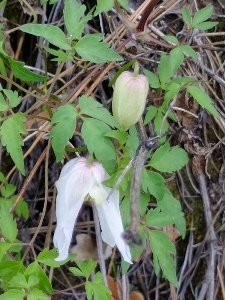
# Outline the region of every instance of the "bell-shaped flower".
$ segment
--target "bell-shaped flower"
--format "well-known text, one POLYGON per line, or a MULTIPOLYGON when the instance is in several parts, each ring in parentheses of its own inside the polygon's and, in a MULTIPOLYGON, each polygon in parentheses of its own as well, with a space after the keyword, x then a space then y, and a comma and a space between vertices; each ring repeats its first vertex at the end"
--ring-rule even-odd
POLYGON ((110 177, 109 176, 103 166, 96 161, 90 162, 85 158, 80 157, 73 159, 66 163, 62 170, 56 185, 58 193, 56 200, 56 214, 57 224, 53 239, 53 243, 58 250, 59 255, 56 259, 57 261, 61 261, 67 258, 75 223, 79 212, 82 205, 85 200, 91 198, 97 210, 101 228, 102 240, 107 244, 114 248, 115 244, 126 262, 132 263, 129 247, 124 240, 122 236, 124 230, 119 207, 119 191, 115 190, 112 192, 111 188, 104 186, 103 182, 110 177))
POLYGON ((145 106, 149 88, 149 84, 147 79, 145 75, 138 74, 138 66, 133 73, 129 71, 122 72, 117 79, 115 83, 115 86, 113 94, 112 107, 113 115, 117 120, 123 129, 127 130, 133 125, 138 122, 144 111, 145 106))

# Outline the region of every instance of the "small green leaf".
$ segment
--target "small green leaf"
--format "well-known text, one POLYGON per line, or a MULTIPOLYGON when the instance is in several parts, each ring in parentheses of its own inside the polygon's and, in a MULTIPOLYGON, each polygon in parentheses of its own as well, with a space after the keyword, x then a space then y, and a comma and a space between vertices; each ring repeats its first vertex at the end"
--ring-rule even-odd
POLYGON ((36 288, 34 289, 30 292, 30 293, 27 298, 27 300, 50 300, 50 298, 41 290, 36 288))
POLYGON ((184 60, 184 56, 181 48, 180 47, 176 47, 178 48, 175 48, 170 51, 169 60, 170 68, 170 72, 171 76, 175 75, 177 71, 180 67, 182 64, 184 60))
POLYGON ((149 84, 150 84, 151 88, 156 89, 160 88, 160 84, 159 79, 153 72, 149 71, 148 70, 144 68, 143 71, 148 80, 149 84))
POLYGON ((75 131, 76 123, 76 119, 78 114, 76 110, 72 105, 68 104, 65 105, 60 107, 54 112, 51 122, 54 126, 51 131, 50 135, 52 138, 52 145, 56 158, 57 162, 61 161, 65 147, 70 139, 71 139, 75 131))
POLYGON ((97 265, 98 264, 91 259, 89 259, 85 261, 76 261, 78 268, 73 267, 69 268, 72 273, 77 276, 83 276, 87 278, 88 278, 95 269, 97 265), (81 275, 78 275, 79 274, 81 275))
POLYGON ((200 30, 207 30, 212 28, 219 24, 218 22, 208 21, 209 22, 205 22, 195 25, 195 29, 196 28, 200 30))
POLYGON ((107 12, 112 9, 114 4, 114 0, 106 0, 108 1, 102 0, 97 0, 97 5, 95 11, 94 16, 96 16, 103 12, 107 12))
POLYGON ((52 44, 58 47, 63 50, 71 50, 71 46, 69 45, 66 37, 62 30, 57 27, 52 25, 40 24, 28 24, 20 26, 20 30, 29 34, 35 35, 36 36, 40 36, 44 38, 50 42, 52 44))
POLYGON ((128 134, 127 133, 127 132, 116 130, 111 130, 105 134, 106 137, 110 137, 115 139, 119 141, 120 144, 122 145, 126 142, 128 134))
MULTIPOLYGON (((42 250, 39 254, 36 260, 37 261, 51 267, 58 267, 63 263, 61 262, 55 261, 55 259, 58 255, 56 249, 52 249, 50 250, 46 248, 47 249, 42 250)), ((64 261, 63 262, 64 264, 64 261)))
POLYGON ((205 109, 215 117, 218 118, 220 118, 220 116, 218 112, 213 105, 213 103, 210 97, 201 89, 195 86, 187 86, 187 90, 191 95, 200 105, 203 109, 205 109))
POLYGON ((175 263, 171 255, 176 253, 176 250, 174 244, 170 241, 168 236, 164 233, 163 232, 150 230, 149 232, 149 236, 151 248, 153 253, 153 261, 156 274, 158 274, 159 269, 159 265, 161 268, 164 276, 173 284, 177 287, 178 283, 176 275, 175 263))
POLYGON ((201 23, 205 21, 210 18, 213 13, 214 9, 212 5, 210 5, 206 6, 206 7, 202 9, 197 11, 194 16, 193 21, 193 26, 195 27, 196 25, 201 23))
POLYGON ((161 200, 165 192, 165 188, 164 179, 161 175, 155 172, 149 171, 145 169, 144 169, 142 173, 142 179, 141 184, 142 182, 142 188, 144 192, 154 196, 156 199, 161 200))
POLYGON ((84 29, 85 24, 92 18, 89 14, 87 16, 83 17, 86 9, 86 5, 81 5, 77 2, 79 1, 70 0, 66 0, 65 2, 64 17, 66 27, 71 39, 80 38, 84 29))
POLYGON ((1 262, 2 258, 10 248, 13 244, 12 243, 8 243, 6 242, 0 241, 0 260, 1 262))
POLYGON ((169 127, 169 123, 168 125, 167 119, 164 118, 164 113, 163 113, 161 108, 160 107, 157 111, 157 113, 154 119, 154 129, 157 135, 162 135, 167 132, 167 131, 169 127))
POLYGON ((111 162, 115 160, 116 156, 115 148, 113 144, 111 139, 105 136, 106 133, 110 131, 110 127, 101 121, 100 121, 96 119, 86 118, 84 121, 81 132, 90 154, 95 154, 96 157, 99 162, 102 162, 105 167, 111 162))
POLYGON ((170 148, 169 144, 165 142, 165 144, 158 148, 153 155, 148 165, 152 167, 161 172, 166 172, 170 173, 174 171, 179 170, 185 165, 188 163, 188 156, 185 150, 182 149, 177 146, 173 147, 170 148))
POLYGON ((13 195, 16 190, 16 187, 12 184, 8 184, 4 186, 1 190, 2 196, 6 198, 7 198, 13 195))
POLYGON ((180 46, 180 47, 183 53, 190 57, 195 61, 197 60, 197 54, 191 46, 187 45, 184 45, 180 46))
POLYGON ((109 44, 104 42, 101 42, 102 38, 97 34, 89 34, 91 35, 86 35, 79 40, 75 47, 76 50, 79 55, 83 58, 91 62, 97 63, 101 63, 113 61, 120 61, 124 59, 117 53, 111 49, 109 44))
POLYGON ((27 289, 30 287, 28 285, 25 277, 22 273, 18 272, 10 281, 10 286, 14 288, 27 289))
POLYGON ((164 90, 164 86, 168 81, 171 77, 170 67, 170 63, 169 56, 162 54, 160 60, 160 62, 158 68, 158 72, 159 78, 161 85, 161 86, 164 90))
POLYGON ((147 109, 147 113, 144 120, 144 124, 146 125, 153 120, 157 113, 157 109, 156 107, 151 105, 151 107, 150 105, 147 109))
POLYGON ((158 206, 157 208, 149 210, 146 216, 146 223, 148 226, 152 226, 163 227, 168 226, 174 224, 174 219, 173 215, 170 215, 166 212, 162 212, 158 206))
POLYGON ((88 300, 92 300, 93 298, 97 300, 97 299, 106 300, 111 300, 112 298, 112 294, 109 288, 104 285, 103 277, 101 273, 97 272, 93 281, 92 282, 88 281, 85 285, 85 288, 88 300))
POLYGON ((9 241, 14 242, 17 236, 18 231, 16 222, 13 218, 8 209, 7 206, 2 203, 0 209, 1 214, 0 215, 0 226, 2 234, 6 237, 9 241))
POLYGON ((130 158, 133 158, 136 152, 139 145, 139 139, 137 131, 135 125, 134 125, 129 129, 129 133, 127 138, 126 145, 128 147, 129 155, 130 158))
POLYGON ((82 271, 78 268, 74 267, 70 267, 69 269, 75 276, 80 277, 85 277, 85 276, 82 271))
POLYGON ((130 11, 130 9, 129 4, 127 0, 118 0, 118 1, 123 8, 128 11, 130 11))
POLYGON ((20 135, 20 134, 24 134, 28 133, 23 123, 27 120, 26 119, 23 113, 19 112, 6 119, 2 124, 0 133, 2 137, 2 142, 3 146, 6 146, 7 150, 12 158, 16 166, 23 175, 25 175, 24 163, 23 158, 23 153, 21 147, 22 145, 23 147, 23 141, 20 135))
POLYGON ((9 106, 6 102, 1 92, 0 93, 0 111, 3 111, 1 112, 6 111, 9 109, 9 106))
POLYGON ((24 273, 25 277, 30 277, 28 276, 34 275, 38 277, 39 281, 37 288, 43 291, 43 292, 47 292, 51 294, 53 293, 53 290, 51 284, 47 275, 46 274, 36 261, 32 263, 31 263, 27 268, 24 273))
POLYGON ((46 81, 47 79, 47 77, 36 74, 28 69, 24 67, 24 63, 22 62, 16 61, 12 59, 9 59, 10 67, 12 71, 14 76, 19 79, 26 82, 35 82, 46 81))
POLYGON ((3 89, 3 91, 5 95, 8 99, 10 104, 10 107, 13 108, 17 106, 18 106, 18 103, 19 105, 21 101, 21 97, 19 95, 18 97, 18 92, 16 91, 9 90, 5 89, 3 89))
POLYGON ((7 291, 4 294, 0 295, 0 300, 23 300, 25 296, 24 292, 21 291, 17 289, 11 289, 7 291))
POLYGON ((186 25, 191 26, 192 22, 192 20, 190 12, 187 8, 188 7, 184 7, 182 10, 182 15, 183 19, 186 24, 186 25))
POLYGON ((181 88, 180 85, 175 82, 172 81, 166 85, 165 90, 166 88, 166 93, 164 97, 164 101, 168 103, 176 97, 179 92, 181 88))
POLYGON ((113 117, 107 109, 103 107, 103 105, 95 100, 91 97, 81 96, 79 99, 80 110, 80 114, 87 115, 97 119, 104 122, 112 127, 119 127, 119 125, 115 118, 113 117))
POLYGON ((174 43, 177 47, 179 45, 179 43, 178 39, 174 36, 167 35, 162 37, 165 41, 174 43))

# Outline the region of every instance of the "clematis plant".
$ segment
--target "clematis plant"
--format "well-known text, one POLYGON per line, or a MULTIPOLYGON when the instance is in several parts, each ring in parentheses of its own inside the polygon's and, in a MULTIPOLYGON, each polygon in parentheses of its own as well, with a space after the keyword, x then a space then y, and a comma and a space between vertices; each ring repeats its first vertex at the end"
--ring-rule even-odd
POLYGON ((124 230, 119 207, 119 191, 114 189, 113 193, 111 188, 104 186, 103 182, 109 178, 109 176, 103 166, 99 163, 95 161, 90 161, 85 158, 82 157, 73 159, 66 163, 62 170, 56 185, 58 193, 56 200, 56 212, 57 224, 53 239, 53 243, 58 250, 59 255, 56 259, 57 261, 61 261, 67 258, 74 227, 80 208, 85 200, 91 199, 96 207, 102 232, 102 239, 104 242, 112 247, 117 246, 123 257, 126 262, 131 263, 131 256, 129 247, 124 240, 122 236, 124 230))

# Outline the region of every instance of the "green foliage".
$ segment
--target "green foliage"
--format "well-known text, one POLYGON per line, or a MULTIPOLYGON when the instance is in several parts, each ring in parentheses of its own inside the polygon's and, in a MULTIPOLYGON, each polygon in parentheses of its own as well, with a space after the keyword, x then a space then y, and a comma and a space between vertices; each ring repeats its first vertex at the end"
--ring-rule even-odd
POLYGON ((87 280, 89 277, 95 269, 97 265, 98 264, 91 259, 89 259, 85 261, 76 261, 78 268, 74 267, 70 267, 69 270, 76 276, 81 276, 86 278, 87 280))
POLYGON ((149 163, 149 167, 150 166, 157 170, 161 172, 166 172, 170 173, 174 171, 179 170, 188 163, 188 156, 186 152, 181 148, 177 146, 170 148, 169 144, 165 142, 165 144, 158 148, 153 155, 149 163))
POLYGON ((149 236, 151 247, 153 254, 153 259, 154 267, 156 274, 159 274, 160 267, 161 268, 164 276, 172 283, 176 286, 178 286, 178 282, 176 276, 175 264, 173 259, 170 254, 175 254, 176 250, 174 244, 170 241, 168 236, 164 233, 159 231, 149 230, 149 236))
POLYGON ((94 15, 96 16, 97 15, 103 12, 106 12, 110 10, 110 8, 111 10, 114 4, 114 0, 107 0, 109 1, 101 0, 97 0, 97 4, 94 15))
POLYGON ((112 294, 108 287, 106 287, 104 283, 102 274, 99 272, 97 272, 93 281, 92 282, 88 281, 85 285, 86 295, 87 293, 87 299, 90 300, 94 299, 111 300, 112 298, 112 294))
POLYGON ((17 113, 9 117, 4 121, 3 121, 0 132, 1 137, 3 146, 6 146, 7 150, 12 158, 17 167, 22 174, 25 175, 24 163, 23 159, 23 155, 21 146, 23 146, 23 141, 20 135, 20 134, 24 134, 28 133, 23 123, 27 120, 24 114, 20 112, 17 113))
POLYGON ((76 119, 78 114, 76 110, 72 105, 68 104, 65 105, 60 107, 54 112, 51 122, 54 126, 55 125, 52 129, 50 134, 52 138, 52 145, 56 158, 57 162, 61 161, 65 147, 67 144, 69 140, 73 135, 75 131, 76 123, 76 119))
POLYGON ((104 42, 101 42, 102 38, 99 34, 92 34, 90 35, 86 35, 79 40, 75 47, 76 50, 79 55, 83 58, 91 62, 97 63, 101 63, 115 61, 120 61, 124 59, 117 53, 111 49, 109 48, 109 44, 104 42), (92 50, 95 49, 95 51, 92 50))

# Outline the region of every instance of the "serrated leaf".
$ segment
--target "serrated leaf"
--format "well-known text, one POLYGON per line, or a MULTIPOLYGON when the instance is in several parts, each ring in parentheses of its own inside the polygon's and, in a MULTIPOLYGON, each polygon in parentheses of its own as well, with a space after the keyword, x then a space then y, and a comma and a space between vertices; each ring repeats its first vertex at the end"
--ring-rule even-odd
POLYGON ((3 92, 9 101, 11 109, 12 108, 13 108, 17 106, 18 106, 18 103, 19 105, 21 101, 21 97, 19 96, 17 91, 7 90, 8 89, 3 89, 3 92))
POLYGON ((27 268, 24 273, 25 277, 30 277, 28 276, 34 275, 38 277, 39 279, 39 281, 37 285, 37 288, 43 291, 43 292, 47 292, 51 294, 53 293, 53 290, 50 282, 48 277, 43 270, 36 261, 32 263, 31 263, 27 268))
POLYGON ((166 85, 166 93, 164 97, 164 101, 169 102, 175 98, 179 92, 181 88, 180 85, 175 82, 171 81, 170 83, 166 85))
POLYGON ((205 21, 210 18, 213 13, 214 9, 212 5, 209 5, 207 6, 202 9, 197 11, 194 16, 193 19, 193 26, 196 27, 194 26, 205 21))
POLYGON ((196 24, 194 27, 200 30, 207 30, 212 28, 219 24, 218 22, 208 21, 207 22, 199 23, 201 24, 196 24))
POLYGON ((112 127, 119 127, 119 125, 115 118, 113 117, 107 109, 103 107, 103 105, 95 100, 91 97, 81 96, 79 99, 80 110, 80 114, 82 114, 90 116, 104 122, 112 127))
POLYGON ((65 3, 64 14, 64 18, 66 27, 69 34, 72 39, 76 38, 80 38, 84 29, 85 24, 92 18, 89 14, 87 16, 83 17, 86 9, 86 5, 81 5, 77 2, 79 1, 70 0, 66 0, 65 3))
POLYGON ((169 59, 170 71, 170 75, 173 76, 177 71, 182 64, 184 60, 184 56, 181 48, 179 47, 175 48, 170 51, 169 59))
MULTIPOLYGON (((37 261, 51 267, 58 267, 63 264, 65 263, 65 261, 61 262, 55 261, 55 259, 58 255, 56 249, 52 249, 50 250, 46 248, 47 249, 42 250, 39 254, 36 260, 37 261)), ((68 258, 67 262, 69 260, 68 258)))
POLYGON ((0 93, 0 111, 3 111, 1 112, 6 111, 10 108, 9 107, 4 98, 1 92, 0 93))
POLYGON ((102 275, 98 272, 92 282, 88 281, 85 285, 85 288, 88 300, 96 299, 107 300, 111 300, 112 298, 112 294, 108 287, 107 288, 104 284, 102 275))
POLYGON ((6 184, 1 190, 2 196, 6 198, 11 197, 9 196, 13 195, 16 190, 16 187, 12 184, 6 184))
POLYGON ((91 35, 86 35, 79 40, 75 47, 76 50, 79 55, 83 58, 91 62, 97 63, 101 63, 113 61, 120 61, 124 59, 117 53, 111 49, 109 44, 101 41, 102 37, 97 34, 89 34, 91 35))
POLYGON ((0 241, 0 260, 1 262, 2 258, 6 253, 6 251, 8 251, 13 244, 12 243, 8 243, 6 242, 0 241))
POLYGON ((160 62, 158 68, 158 72, 159 78, 161 85, 162 88, 164 88, 164 86, 168 81, 171 77, 170 67, 170 63, 169 56, 162 54, 160 60, 160 62))
POLYGON ((53 125, 56 124, 52 129, 50 135, 52 138, 52 145, 56 158, 57 162, 61 161, 65 147, 70 139, 71 139, 75 131, 76 123, 76 119, 78 114, 76 110, 72 105, 68 104, 65 105, 60 107, 59 107, 53 115, 51 122, 53 125))
POLYGON ((158 205, 162 212, 167 214, 172 217, 173 217, 173 222, 181 234, 182 236, 182 238, 184 238, 186 231, 186 223, 185 221, 183 212, 181 210, 181 206, 179 201, 171 195, 171 194, 169 191, 165 193, 163 197, 159 202, 158 200, 158 205))
POLYGON ((165 192, 165 186, 163 177, 159 174, 155 172, 149 171, 145 169, 142 172, 142 178, 141 182, 142 184, 142 188, 144 192, 154 196, 156 199, 161 200, 165 192))
POLYGON ((85 276, 79 268, 74 267, 70 267, 69 269, 75 276, 80 277, 85 277, 85 276))
POLYGON ((12 70, 14 76, 19 79, 26 82, 35 82, 46 81, 47 79, 47 77, 40 75, 36 74, 28 69, 24 67, 24 63, 10 59, 9 61, 11 70, 12 70))
POLYGON ((122 145, 126 142, 128 134, 127 132, 116 130, 111 130, 105 134, 105 136, 113 138, 119 141, 120 144, 122 145))
POLYGON ((13 218, 13 217, 10 213, 7 206, 2 203, 0 209, 0 228, 2 233, 9 241, 14 242, 17 236, 18 231, 16 222, 13 218))
POLYGON ((152 121, 154 117, 155 117, 157 113, 157 109, 156 107, 151 105, 151 107, 150 105, 147 109, 147 112, 144 120, 144 124, 146 125, 151 121, 152 121))
POLYGON ((85 261, 76 261, 77 265, 86 278, 88 278, 95 269, 97 265, 97 263, 91 259, 89 259, 85 261))
POLYGON ((190 12, 187 8, 188 7, 184 7, 182 10, 182 15, 183 19, 186 24, 186 25, 190 26, 192 22, 192 20, 190 12))
POLYGON ((11 289, 7 291, 4 294, 0 295, 0 300, 23 300, 25 295, 24 292, 21 291, 17 289, 11 289))
POLYGON ((18 272, 10 281, 10 286, 14 288, 18 288, 23 289, 23 288, 28 289, 29 287, 28 285, 25 277, 22 273, 18 272))
POLYGON ((188 156, 185 150, 182 149, 177 146, 173 147, 170 148, 169 144, 165 142, 165 144, 158 148, 153 155, 148 165, 161 172, 166 172, 170 173, 174 171, 179 170, 185 165, 188 163, 188 156))
POLYGON ((103 12, 106 12, 112 9, 114 4, 114 0, 106 0, 108 1, 102 0, 97 0, 97 5, 95 11, 94 16, 96 16, 103 12))
POLYGON ((153 72, 149 71, 148 70, 144 68, 143 71, 148 80, 149 84, 150 84, 151 88, 156 89, 160 88, 160 84, 159 79, 153 72))
POLYGON ((149 236, 151 248, 153 253, 153 261, 156 274, 158 274, 159 267, 159 265, 162 270, 164 276, 173 284, 177 287, 178 283, 176 275, 175 263, 171 255, 176 253, 176 250, 174 244, 170 241, 168 236, 164 233, 163 232, 150 230, 149 232, 149 236))
POLYGON ((50 300, 50 299, 43 291, 36 288, 34 288, 30 293, 27 298, 27 300, 50 300))
POLYGON ((115 147, 114 147, 113 143, 110 138, 106 137, 105 134, 110 131, 110 127, 101 121, 95 119, 87 118, 84 121, 81 132, 90 154, 95 154, 96 157, 98 161, 102 162, 105 167, 109 162, 110 161, 114 161, 116 157, 115 147))
POLYGON ((146 215, 146 224, 149 226, 163 227, 168 226, 174 224, 174 219, 173 215, 169 215, 168 213, 164 212, 161 211, 159 207, 158 207, 154 209, 150 209, 146 215))
POLYGON ((218 112, 213 105, 211 98, 202 90, 199 88, 195 86, 187 86, 187 90, 191 95, 200 105, 203 109, 205 109, 215 117, 218 118, 220 118, 220 116, 218 112))
POLYGON ((0 133, 2 138, 2 142, 3 146, 6 146, 6 148, 14 162, 16 166, 23 175, 25 175, 24 163, 23 158, 23 154, 21 146, 24 144, 20 134, 24 134, 28 133, 23 123, 27 120, 26 119, 23 113, 20 112, 13 115, 4 121, 2 124, 0 133))
POLYGON ((47 40, 52 44, 64 50, 71 50, 71 46, 69 44, 65 35, 62 30, 57 27, 52 25, 40 24, 27 24, 20 26, 20 30, 26 33, 45 38, 47 40))

